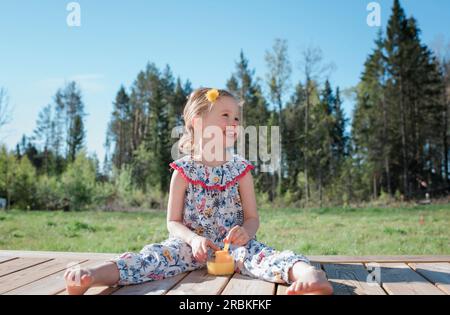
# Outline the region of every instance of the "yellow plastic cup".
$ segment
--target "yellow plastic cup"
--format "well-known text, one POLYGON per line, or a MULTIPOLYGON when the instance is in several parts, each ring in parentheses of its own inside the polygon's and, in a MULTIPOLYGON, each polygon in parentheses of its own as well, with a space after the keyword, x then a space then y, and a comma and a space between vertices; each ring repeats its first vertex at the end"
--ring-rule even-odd
POLYGON ((218 251, 215 252, 215 257, 207 261, 207 269, 209 274, 219 276, 226 275, 230 275, 234 273, 234 260, 232 256, 228 252, 229 243, 225 243, 224 250, 218 251))

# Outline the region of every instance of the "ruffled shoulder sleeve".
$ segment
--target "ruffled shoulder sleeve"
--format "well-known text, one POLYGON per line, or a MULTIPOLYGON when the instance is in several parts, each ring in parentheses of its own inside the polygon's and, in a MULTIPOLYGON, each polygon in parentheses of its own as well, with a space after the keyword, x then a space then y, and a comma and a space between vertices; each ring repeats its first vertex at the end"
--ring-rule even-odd
POLYGON ((195 161, 189 156, 183 157, 171 163, 170 162, 170 167, 180 172, 180 173, 186 181, 194 185, 198 185, 209 190, 224 190, 229 187, 235 185, 239 180, 255 167, 252 164, 240 156, 238 155, 233 155, 232 159, 220 166, 214 167, 207 166, 195 161))

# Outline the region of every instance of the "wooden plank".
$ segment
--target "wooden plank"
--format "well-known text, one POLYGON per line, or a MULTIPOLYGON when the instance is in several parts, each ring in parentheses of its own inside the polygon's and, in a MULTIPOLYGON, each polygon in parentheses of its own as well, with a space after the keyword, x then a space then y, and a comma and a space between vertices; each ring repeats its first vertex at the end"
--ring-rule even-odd
MULTIPOLYGON (((375 262, 450 262, 450 255, 407 255, 403 256, 395 255, 361 256, 351 256, 329 255, 313 255, 308 257, 312 262, 323 263, 349 263, 358 262, 362 263, 375 262)), ((59 257, 70 258, 103 259, 109 259, 119 255, 118 253, 97 253, 75 252, 64 252, 42 251, 31 251, 9 250, 0 250, 0 256, 12 257, 34 257, 55 258, 59 257)))
MULTIPOLYGON (((119 287, 101 286, 95 286, 97 287, 92 287, 87 290, 84 295, 110 295, 119 289, 119 287)), ((66 291, 63 291, 62 294, 67 294, 66 291)))
MULTIPOLYGON (((310 260, 314 263, 327 263, 331 264, 350 263, 362 263, 379 262, 381 267, 381 285, 390 294, 450 294, 449 268, 450 255, 434 256, 409 256, 309 256, 310 260), (410 267, 404 263, 409 263, 410 267)), ((62 259, 100 259, 94 263, 97 264, 115 257, 119 254, 87 253, 45 252, 29 251, 9 251, 0 250, 0 292, 11 289, 6 294, 46 294, 65 293, 65 285, 63 277, 64 270, 49 274, 34 275, 29 284, 25 282, 32 270, 43 270, 45 274, 53 271, 52 266, 45 272, 47 266, 53 265, 49 262, 55 258, 62 259), (19 280, 20 287, 12 287, 13 278, 19 280), (6 277, 12 281, 1 280, 6 277)), ((222 293, 227 294, 227 284, 231 277, 216 277, 208 275, 206 269, 193 272, 176 283, 172 285, 173 290, 170 289, 170 281, 166 284, 160 283, 162 287, 158 287, 157 282, 139 285, 113 288, 107 287, 97 287, 89 289, 87 294, 201 294, 218 294, 222 293)), ((278 294, 284 294, 288 286, 280 284, 276 285, 269 283, 278 294)), ((230 283, 229 290, 233 290, 234 283, 230 283)), ((259 290, 255 285, 255 290, 259 290)))
POLYGON ((36 251, 32 251, 10 250, 0 250, 0 256, 5 257, 41 258, 65 258, 88 259, 103 260, 101 259, 107 260, 115 257, 121 254, 109 253, 99 253, 77 252, 70 252, 36 251))
POLYGON ((10 256, 12 257, 5 256, 1 256, 0 259, 0 264, 4 262, 10 261, 11 260, 16 259, 19 257, 10 256))
POLYGON ((393 295, 443 295, 444 293, 423 277, 410 268, 407 264, 401 263, 381 263, 380 277, 381 284, 388 294, 393 295))
POLYGON ((321 270, 322 269, 321 264, 322 263, 315 262, 311 262, 311 265, 315 267, 317 270, 321 270))
MULTIPOLYGON (((53 295, 65 291, 65 283, 64 276, 65 270, 52 274, 46 277, 33 282, 21 287, 5 293, 7 295, 53 295)), ((93 267, 103 262, 102 260, 96 261, 97 260, 92 260, 81 263, 81 267, 93 267)))
POLYGON ((72 259, 64 259, 58 258, 24 269, 19 272, 15 272, 0 278, 0 295, 6 292, 43 278, 47 276, 55 273, 59 271, 64 270, 70 265, 68 264, 74 265, 78 264, 84 260, 75 261, 72 259))
POLYGON ((323 266, 329 280, 333 287, 334 293, 336 295, 386 295, 378 283, 369 281, 369 273, 362 264, 358 263, 349 264, 348 262, 343 264, 324 264, 323 266))
POLYGON ((188 273, 183 273, 172 277, 167 278, 163 280, 147 282, 142 284, 125 286, 122 287, 113 293, 112 295, 164 295, 173 287, 188 275, 188 273))
MULTIPOLYGON (((308 257, 312 262, 323 263, 359 263, 380 262, 429 262, 450 262, 450 255, 422 255, 390 256, 383 255, 373 256, 344 256, 332 255, 328 256, 322 255, 308 257)), ((119 255, 116 253, 108 253, 62 252, 40 251, 28 251, 6 250, 0 250, 0 256, 13 257, 34 257, 55 258, 59 257, 70 258, 77 257, 75 258, 98 259, 110 259, 119 255)))
POLYGON ((236 273, 235 273, 226 286, 221 295, 273 295, 275 291, 275 283, 273 283, 257 279, 252 278, 236 273))
MULTIPOLYGON (((118 291, 118 287, 100 286, 95 286, 97 287, 92 287, 87 290, 84 294, 85 295, 110 295, 116 291, 117 289, 118 291)), ((60 291, 62 292, 57 293, 57 295, 68 295, 67 291, 66 290, 60 291)))
POLYGON ((220 294, 227 284, 231 276, 217 276, 209 275, 206 268, 193 271, 187 275, 184 279, 175 285, 175 287, 168 291, 166 295, 186 295, 184 294, 193 295, 216 295, 220 294))
POLYGON ((0 277, 2 277, 15 272, 43 263, 52 259, 44 258, 17 258, 0 264, 0 277))
POLYGON ((359 263, 380 262, 378 263, 387 262, 450 262, 450 255, 417 255, 395 256, 387 255, 377 256, 324 256, 307 256, 312 262, 325 263, 359 263))
POLYGON ((450 295, 450 263, 409 263, 410 267, 420 274, 448 295, 450 295))

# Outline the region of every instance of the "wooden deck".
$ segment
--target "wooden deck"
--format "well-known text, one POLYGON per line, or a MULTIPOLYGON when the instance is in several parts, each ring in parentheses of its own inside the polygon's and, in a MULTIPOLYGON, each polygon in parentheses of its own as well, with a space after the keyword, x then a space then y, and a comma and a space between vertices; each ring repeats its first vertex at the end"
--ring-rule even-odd
MULTIPOLYGON (((325 271, 329 280, 333 284, 335 295, 450 295, 450 255, 446 256, 365 256, 361 257, 339 256, 313 256, 309 257, 316 267, 325 271), (366 281, 378 273, 380 281, 366 281), (380 269, 371 269, 375 266, 380 269)), ((85 267, 95 265, 115 256, 114 254, 47 252, 23 251, 8 251, 0 250, 0 294, 13 295, 27 295, 31 294, 50 295, 58 295, 65 294, 63 275, 69 263, 75 263, 85 267)), ((185 273, 168 279, 137 285, 113 288, 109 287, 97 287, 89 289, 87 294, 96 295, 181 295, 185 294, 204 295, 285 295, 286 286, 249 278, 238 274, 228 277, 216 277, 207 274, 206 270, 198 270, 189 273, 185 273)))

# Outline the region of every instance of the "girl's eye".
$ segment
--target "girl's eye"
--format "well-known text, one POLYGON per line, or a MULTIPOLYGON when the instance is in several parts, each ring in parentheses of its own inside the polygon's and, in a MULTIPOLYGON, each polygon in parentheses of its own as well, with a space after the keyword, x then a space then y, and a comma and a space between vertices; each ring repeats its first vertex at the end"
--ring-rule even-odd
POLYGON ((239 118, 235 118, 235 121, 239 122, 239 118))
POLYGON ((223 116, 228 117, 228 114, 224 113, 226 114, 223 114, 223 116))

